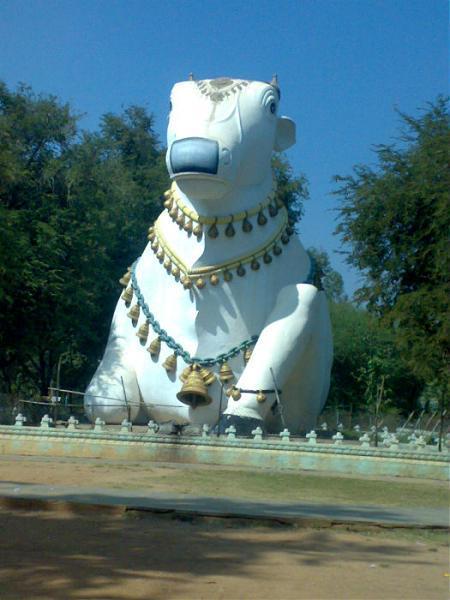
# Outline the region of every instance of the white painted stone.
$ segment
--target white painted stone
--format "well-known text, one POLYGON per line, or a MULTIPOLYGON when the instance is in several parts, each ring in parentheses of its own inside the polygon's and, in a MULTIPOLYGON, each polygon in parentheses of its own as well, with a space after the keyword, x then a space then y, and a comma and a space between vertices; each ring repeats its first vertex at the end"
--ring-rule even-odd
POLYGON ((18 427, 22 427, 27 420, 27 418, 23 415, 20 412, 15 418, 15 426, 18 427))
POLYGON ((343 441, 344 437, 340 431, 339 431, 334 435, 332 436, 333 442, 334 440, 334 445, 341 445, 343 441))
POLYGON ((47 414, 45 414, 42 418, 40 424, 40 428, 47 429, 49 429, 53 423, 53 419, 47 414))
POLYGON ((95 420, 94 425, 94 432, 99 433, 103 432, 105 429, 105 421, 103 420, 99 417, 98 416, 95 420))
POLYGON ((262 429, 258 426, 251 432, 254 437, 253 436, 253 440, 257 442, 262 441, 263 437, 263 433, 262 429))
POLYGON ((67 430, 76 430, 79 423, 79 422, 74 416, 70 416, 67 422, 67 430))
POLYGON ((279 437, 280 436, 282 442, 285 443, 290 442, 290 433, 288 429, 286 428, 279 433, 279 437))
POLYGON ((359 438, 359 440, 361 443, 361 447, 364 448, 370 448, 370 437, 367 432, 365 434, 359 438))
POLYGON ((236 438, 236 430, 235 426, 232 425, 225 429, 225 432, 227 436, 227 440, 235 440, 236 438))
POLYGON ((151 420, 148 423, 148 428, 147 433, 150 435, 156 435, 159 429, 159 427, 157 423, 155 421, 151 420))
MULTIPOLYGON (((135 269, 139 285, 148 307, 162 327, 192 356, 215 357, 257 334, 259 338, 247 366, 238 355, 228 362, 236 376, 236 386, 245 389, 273 389, 272 368, 281 392, 284 421, 291 431, 313 427, 327 397, 332 359, 332 338, 326 298, 314 285, 304 283, 310 271, 310 260, 298 238, 293 235, 281 254, 255 272, 246 264, 246 276, 238 277, 234 268, 232 282, 186 291, 161 265, 148 244, 135 269)), ((276 88, 262 81, 232 82, 232 90, 220 103, 200 91, 195 80, 175 84, 171 95, 172 109, 169 120, 167 139, 167 165, 178 194, 185 205, 206 216, 225 216, 256 207, 267 198, 272 189, 271 157, 273 150, 283 150, 295 143, 295 124, 287 118, 277 116, 279 99, 276 88), (189 138, 201 138, 218 142, 219 160, 217 175, 201 173, 173 173, 170 157, 174 143, 189 138)), ((84 409, 91 420, 100 417, 109 423, 120 423, 127 415, 127 397, 132 422, 146 422, 150 415, 157 421, 215 425, 219 414, 220 388, 218 380, 208 387, 210 405, 193 408, 178 401, 176 395, 181 386, 178 376, 186 365, 179 356, 177 373, 166 372, 161 363, 173 352, 163 342, 159 357, 152 359, 135 334, 144 319, 143 314, 134 328, 127 314, 129 308, 119 299, 114 316, 105 354, 86 392, 84 409)), ((256 224, 256 216, 251 218, 252 233, 243 233, 240 223, 236 223, 236 236, 227 238, 221 225, 219 238, 189 236, 163 211, 158 225, 167 242, 190 269, 215 264, 251 253, 262 246, 279 230, 283 216, 281 211, 263 226, 256 224)), ((261 419, 276 430, 281 426, 271 415, 271 402, 257 402, 255 394, 243 394, 237 401, 223 398, 224 414, 261 419)), ((227 83, 218 90, 227 92, 227 83)), ((217 83, 206 82, 210 88, 217 83)), ((149 341, 155 337, 151 331, 149 341)))
POLYGON ((125 419, 121 422, 121 426, 120 433, 131 433, 132 429, 132 423, 126 419, 125 419))
POLYGON ((315 431, 313 430, 311 430, 306 436, 307 439, 309 444, 315 445, 317 442, 317 435, 315 431))

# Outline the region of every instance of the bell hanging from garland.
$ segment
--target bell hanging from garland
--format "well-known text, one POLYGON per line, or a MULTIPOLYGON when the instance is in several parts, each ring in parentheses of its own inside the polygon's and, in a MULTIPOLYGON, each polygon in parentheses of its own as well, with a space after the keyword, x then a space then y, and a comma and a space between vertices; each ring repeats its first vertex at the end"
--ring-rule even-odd
POLYGON ((133 290, 132 286, 128 286, 124 291, 121 297, 124 301, 127 306, 130 304, 133 298, 133 290))
POLYGON ((140 312, 140 308, 138 304, 135 304, 126 315, 132 320, 133 324, 134 324, 139 320, 140 312))
POLYGON ((178 215, 178 209, 176 205, 174 205, 169 212, 170 217, 175 221, 178 215))
POLYGON ((256 398, 256 399, 258 403, 262 403, 265 402, 266 398, 266 396, 261 390, 257 393, 256 398))
POLYGON ((140 326, 136 334, 136 335, 140 340, 142 344, 145 344, 147 340, 149 333, 149 325, 147 321, 145 323, 140 326))
POLYGON ((182 381, 182 383, 185 383, 187 379, 187 378, 190 373, 192 369, 192 365, 188 365, 188 366, 184 368, 180 376, 179 377, 180 381, 182 381))
POLYGON ((211 371, 205 367, 200 367, 199 372, 204 382, 207 386, 210 386, 216 379, 216 375, 211 371))
POLYGON ((156 357, 159 355, 161 347, 161 341, 159 337, 156 337, 150 344, 147 350, 149 350, 148 351, 152 357, 156 357))
POLYGON ((172 207, 173 203, 173 199, 169 196, 170 197, 166 197, 163 204, 166 209, 170 210, 172 207))
POLYGON ((165 360, 162 365, 167 372, 172 372, 176 371, 177 365, 177 357, 175 353, 173 354, 168 356, 165 360))
POLYGON ((201 289, 205 287, 206 283, 204 279, 200 277, 196 280, 195 284, 198 289, 201 289))
POLYGON ((124 287, 127 287, 130 281, 131 277, 131 271, 130 269, 119 279, 119 283, 124 287))
POLYGON ((267 218, 264 213, 262 209, 258 214, 257 221, 258 225, 263 226, 267 223, 267 218))
POLYGON ((233 275, 229 270, 225 270, 223 273, 224 280, 227 282, 230 282, 232 280, 233 276, 233 275))
POLYGON ((278 244, 274 244, 274 245, 272 250, 275 256, 279 256, 282 252, 282 249, 278 244))
POLYGON ((259 261, 254 258, 251 262, 251 264, 250 265, 252 270, 259 270, 260 266, 259 261))
POLYGON ((270 264, 272 262, 272 258, 270 254, 271 253, 265 252, 265 254, 263 256, 263 260, 265 264, 270 264))
POLYGON ((243 355, 244 363, 247 364, 251 357, 252 356, 253 348, 247 347, 249 348, 246 348, 243 355))
POLYGON ((277 208, 276 204, 269 204, 268 211, 269 211, 269 215, 273 218, 274 217, 278 214, 278 206, 277 208))
POLYGON ((193 225, 191 220, 186 220, 186 221, 183 227, 184 229, 187 233, 191 233, 193 228, 193 225))
POLYGON ((219 236, 219 231, 215 222, 209 228, 207 233, 210 238, 215 239, 219 236))
POLYGON ((284 232, 281 237, 281 242, 286 245, 290 240, 290 239, 289 235, 285 232, 284 232))
POLYGON ((246 271, 244 267, 240 264, 237 269, 236 271, 237 275, 241 277, 245 276, 246 271))
POLYGON ((198 369, 198 365, 193 365, 191 371, 181 389, 177 394, 177 398, 181 402, 190 406, 194 409, 200 406, 205 406, 211 404, 212 400, 208 394, 206 385, 198 369))
POLYGON ((180 280, 185 290, 186 289, 191 289, 193 284, 191 279, 187 276, 183 276, 180 280))
POLYGON ((193 230, 193 234, 198 237, 199 237, 202 235, 203 231, 203 227, 201 223, 197 223, 194 227, 193 230))
POLYGON ((223 362, 220 368, 219 373, 219 378, 221 382, 225 383, 231 380, 235 377, 233 372, 227 362, 223 362))
POLYGON ((176 219, 176 223, 180 226, 179 227, 183 228, 185 223, 185 217, 183 213, 181 211, 180 213, 176 219))
POLYGON ((253 226, 246 216, 245 217, 242 224, 242 230, 246 233, 252 232, 253 226))
POLYGON ((225 235, 228 237, 233 237, 235 234, 235 229, 232 222, 230 222, 225 229, 225 235))
POLYGON ((212 285, 214 286, 218 285, 219 281, 219 277, 215 274, 212 274, 209 279, 211 284, 212 285))
POLYGON ((237 401, 241 398, 241 394, 240 390, 236 387, 233 387, 231 391, 231 396, 233 400, 237 401))

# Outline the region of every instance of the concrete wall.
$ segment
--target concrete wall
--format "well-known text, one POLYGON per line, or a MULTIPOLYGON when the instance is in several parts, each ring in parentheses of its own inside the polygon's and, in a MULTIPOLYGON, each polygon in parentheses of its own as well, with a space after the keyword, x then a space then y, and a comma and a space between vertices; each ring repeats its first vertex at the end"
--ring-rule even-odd
POLYGON ((198 437, 160 435, 152 433, 119 433, 107 431, 79 430, 72 431, 49 428, 0 426, 0 453, 7 454, 77 457, 213 464, 244 467, 326 471, 356 475, 414 477, 429 479, 449 480, 450 457, 448 452, 438 453, 432 450, 411 451, 367 448, 351 445, 332 445, 324 443, 313 444, 301 442, 270 440, 237 439, 217 438, 212 436, 198 437))

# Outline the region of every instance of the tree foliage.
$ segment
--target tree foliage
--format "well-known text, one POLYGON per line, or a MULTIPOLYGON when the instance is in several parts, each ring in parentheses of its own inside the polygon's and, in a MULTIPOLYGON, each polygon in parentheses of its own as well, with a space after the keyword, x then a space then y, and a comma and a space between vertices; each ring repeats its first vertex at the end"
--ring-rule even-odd
POLYGON ((45 395, 60 358, 64 364, 66 385, 78 386, 85 373, 92 372, 102 351, 117 295, 116 281, 126 266, 132 262, 146 242, 146 228, 158 212, 158 198, 167 185, 162 151, 153 130, 153 119, 142 108, 131 107, 121 115, 104 115, 98 133, 79 132, 77 117, 66 104, 62 104, 54 97, 35 96, 29 88, 23 86, 13 93, 3 83, 0 87, 0 280, 0 383, 5 392, 37 389, 45 395))
POLYGON ((450 214, 448 202, 450 183, 448 160, 450 145, 450 124, 447 100, 441 97, 417 118, 402 114, 403 131, 397 145, 381 145, 374 148, 379 163, 375 169, 366 165, 355 166, 353 175, 335 178, 339 185, 335 193, 340 198, 338 234, 349 248, 347 259, 349 263, 359 269, 364 277, 364 285, 357 293, 357 298, 366 304, 369 311, 380 316, 395 327, 397 346, 418 376, 429 382, 437 380, 442 389, 448 389, 449 381, 449 259, 448 236, 450 229, 450 214))

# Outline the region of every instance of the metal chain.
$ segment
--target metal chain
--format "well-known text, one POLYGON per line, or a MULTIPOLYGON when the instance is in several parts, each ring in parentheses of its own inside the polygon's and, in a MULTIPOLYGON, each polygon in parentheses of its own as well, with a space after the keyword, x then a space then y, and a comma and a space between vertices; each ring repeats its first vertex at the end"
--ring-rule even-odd
POLYGON ((136 266, 138 261, 134 262, 131 268, 131 280, 134 293, 138 304, 155 333, 162 341, 188 364, 197 364, 201 366, 209 367, 226 361, 232 358, 241 352, 254 345, 257 341, 259 336, 255 335, 238 345, 230 349, 228 352, 219 354, 214 358, 205 358, 193 357, 162 328, 150 310, 138 285, 136 274, 136 266))
MULTIPOLYGON (((251 338, 232 348, 227 353, 222 353, 213 358, 205 358, 193 357, 162 328, 150 310, 138 285, 136 274, 136 268, 138 261, 136 259, 131 268, 131 280, 134 293, 138 304, 155 333, 162 341, 188 364, 197 364, 201 366, 210 367, 216 364, 224 362, 232 358, 248 348, 256 344, 259 337, 258 335, 251 336, 251 338)), ((316 265, 313 257, 309 255, 311 263, 310 271, 307 278, 304 283, 312 283, 316 270, 316 265)))

